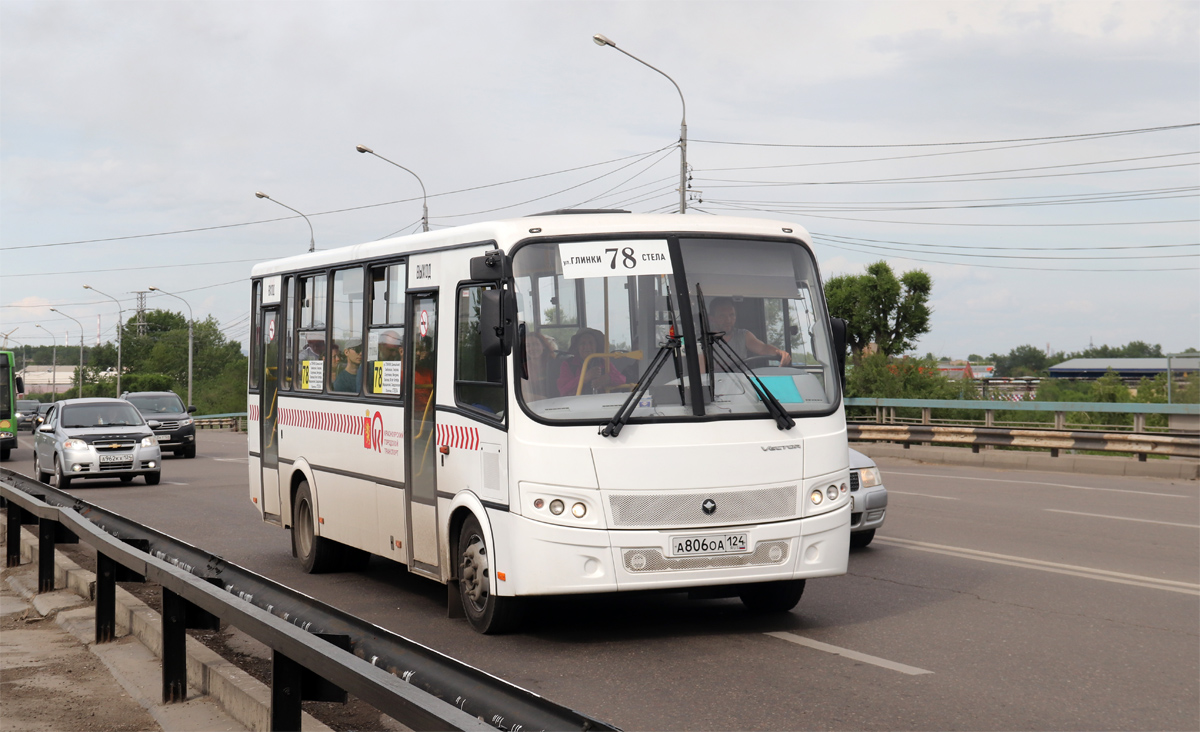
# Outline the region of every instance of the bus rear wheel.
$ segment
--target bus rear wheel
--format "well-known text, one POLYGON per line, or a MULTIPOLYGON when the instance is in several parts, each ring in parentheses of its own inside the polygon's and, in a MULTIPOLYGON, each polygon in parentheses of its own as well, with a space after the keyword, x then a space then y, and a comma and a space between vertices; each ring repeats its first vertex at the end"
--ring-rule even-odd
POLYGON ((805 580, 793 580, 749 584, 740 586, 738 590, 739 596, 745 606, 753 612, 762 613, 783 613, 788 612, 796 606, 801 598, 805 587, 805 580))
POLYGON ((485 536, 476 517, 470 516, 465 521, 458 538, 457 563, 458 589, 466 617, 473 629, 484 634, 498 634, 511 631, 519 625, 521 614, 518 598, 496 596, 491 591, 491 557, 485 536))
POLYGON ((323 573, 335 570, 339 564, 340 556, 337 543, 316 535, 316 515, 308 482, 302 480, 298 486, 293 505, 292 539, 294 554, 300 559, 303 570, 307 573, 323 573))

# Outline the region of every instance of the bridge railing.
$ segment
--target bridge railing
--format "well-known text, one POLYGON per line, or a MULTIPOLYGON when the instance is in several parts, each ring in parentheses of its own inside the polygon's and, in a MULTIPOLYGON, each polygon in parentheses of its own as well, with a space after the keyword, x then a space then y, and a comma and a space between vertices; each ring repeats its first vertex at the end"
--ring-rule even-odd
MULTIPOLYGON (((1048 449, 1054 457, 1063 449, 1137 454, 1141 461, 1149 455, 1200 457, 1200 404, 1093 403, 1077 402, 1029 402, 868 398, 847 398, 849 435, 853 440, 910 443, 970 445, 976 453, 981 446, 991 446, 1048 449), (1101 424, 1092 415, 1132 416, 1131 424, 1101 424), (1149 415, 1166 416, 1166 425, 1147 425, 1149 415), (1069 421, 1069 415, 1086 415, 1087 421, 1069 421), (863 415, 862 406, 874 411, 863 415)), ((1116 420, 1097 417, 1107 422, 1116 420)))
MULTIPOLYGON (((613 726, 558 704, 245 569, 222 558, 10 470, 0 468, 0 496, 7 515, 6 564, 11 567, 21 564, 21 525, 37 526, 38 592, 55 589, 54 545, 85 542, 97 550, 95 643, 111 642, 116 636, 115 583, 119 581, 152 581, 162 587, 162 687, 164 704, 187 700, 186 628, 219 629, 222 620, 272 648, 271 703, 268 721, 238 717, 240 722, 253 729, 299 730, 302 700, 344 701, 347 691, 412 729, 485 731, 498 729, 613 730, 613 726)), ((230 709, 230 714, 247 713, 246 709, 230 709)))
POLYGON ((193 418, 198 429, 222 429, 237 432, 246 432, 247 412, 239 412, 197 416, 193 418))

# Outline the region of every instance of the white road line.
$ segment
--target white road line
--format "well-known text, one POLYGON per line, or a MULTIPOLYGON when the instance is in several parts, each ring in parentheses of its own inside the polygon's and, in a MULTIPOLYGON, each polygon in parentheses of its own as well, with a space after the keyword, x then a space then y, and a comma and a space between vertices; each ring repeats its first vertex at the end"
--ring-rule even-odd
POLYGON ((1046 511, 1052 512, 1110 519, 1131 521, 1171 526, 1200 529, 1200 525, 1160 521, 1119 516, 1115 516, 1081 512, 1064 510, 1050 509, 1042 509, 1046 511))
POLYGON ((167 481, 161 481, 161 484, 168 485, 174 485, 185 486, 190 484, 185 482, 167 481))
POLYGON ((1124 584, 1200 596, 1200 584, 1168 580, 1058 563, 962 548, 889 537, 876 537, 876 543, 890 544, 910 549, 987 562, 1124 584))
POLYGON ((247 462, 249 458, 210 458, 215 461, 226 462, 247 462))
POLYGON ((1193 497, 1186 495, 1159 493, 1125 489, 1118 489, 1083 486, 1036 481, 1029 481, 957 476, 914 473, 889 470, 885 474, 905 475, 909 476, 939 478, 949 480, 967 481, 965 480, 1012 483, 1023 485, 1040 485, 1071 488, 1085 490, 1136 494, 1142 496, 1152 496, 1186 498, 1193 497))
POLYGON ((805 637, 786 632, 767 632, 766 635, 825 652, 878 666, 910 675, 918 675, 929 674, 933 672, 851 650, 816 641, 805 637))
POLYGON ((888 493, 891 494, 908 495, 925 497, 948 500, 960 500, 958 497, 952 497, 942 496, 920 493, 898 491, 889 489, 888 493))

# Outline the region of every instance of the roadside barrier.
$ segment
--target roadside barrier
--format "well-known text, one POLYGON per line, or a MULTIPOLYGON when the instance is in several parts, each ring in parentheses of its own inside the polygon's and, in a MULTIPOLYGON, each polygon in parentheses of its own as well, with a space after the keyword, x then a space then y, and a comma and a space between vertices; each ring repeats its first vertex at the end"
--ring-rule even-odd
POLYGON ((349 692, 410 728, 424 730, 613 730, 617 728, 544 698, 256 574, 216 556, 7 469, 0 469, 0 492, 7 514, 6 566, 19 566, 21 525, 38 525, 38 592, 54 590, 54 544, 85 542, 96 549, 96 643, 110 642, 116 637, 115 586, 116 581, 152 581, 162 586, 162 674, 164 703, 185 701, 187 695, 186 628, 218 629, 223 620, 273 649, 270 730, 299 730, 302 700, 344 701, 349 692))
POLYGON ((221 429, 236 432, 242 432, 246 431, 247 412, 198 416, 194 418, 196 429, 221 429))
POLYGON ((888 442, 969 445, 978 453, 980 446, 998 446, 1049 449, 1053 457, 1057 457, 1062 449, 1128 453, 1136 453, 1143 462, 1147 455, 1158 455, 1200 458, 1200 437, 1145 433, 1109 433, 1105 432, 983 428, 962 426, 906 425, 888 425, 852 423, 847 425, 848 438, 853 441, 884 441, 888 442))

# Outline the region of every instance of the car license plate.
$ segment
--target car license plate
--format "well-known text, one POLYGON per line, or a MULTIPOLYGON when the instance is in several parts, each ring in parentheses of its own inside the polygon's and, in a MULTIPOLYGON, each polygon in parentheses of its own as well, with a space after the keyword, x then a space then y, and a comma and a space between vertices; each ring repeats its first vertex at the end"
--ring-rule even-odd
POLYGON ((125 453, 127 454, 101 454, 99 457, 101 463, 111 464, 114 463, 131 463, 133 458, 132 454, 125 453))
POLYGON ((718 534, 687 536, 675 536, 670 538, 670 556, 677 556, 735 554, 749 552, 748 535, 744 533, 718 534))

